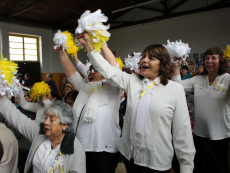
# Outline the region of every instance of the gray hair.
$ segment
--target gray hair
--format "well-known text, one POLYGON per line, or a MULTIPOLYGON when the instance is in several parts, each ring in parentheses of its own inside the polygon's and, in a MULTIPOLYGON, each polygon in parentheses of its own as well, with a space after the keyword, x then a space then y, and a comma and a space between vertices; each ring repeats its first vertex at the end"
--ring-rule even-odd
POLYGON ((51 74, 47 74, 46 76, 52 79, 53 77, 51 74))
POLYGON ((65 102, 58 100, 55 101, 51 104, 49 108, 47 108, 46 113, 53 115, 60 118, 61 125, 62 124, 66 124, 68 125, 64 132, 69 132, 73 131, 73 124, 72 124, 74 119, 73 116, 72 107, 65 103, 65 102))

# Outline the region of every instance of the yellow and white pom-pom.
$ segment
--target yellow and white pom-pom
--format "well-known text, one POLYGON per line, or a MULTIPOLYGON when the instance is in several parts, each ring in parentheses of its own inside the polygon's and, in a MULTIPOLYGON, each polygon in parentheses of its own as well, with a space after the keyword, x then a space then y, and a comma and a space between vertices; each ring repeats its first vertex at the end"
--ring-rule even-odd
POLYGON ((59 49, 61 46, 64 52, 65 49, 69 55, 74 56, 76 55, 80 48, 76 47, 73 36, 72 35, 72 34, 67 31, 60 32, 62 31, 58 30, 57 33, 55 33, 53 40, 55 45, 54 48, 55 49, 59 49))
MULTIPOLYGON (((109 25, 107 26, 103 25, 102 21, 103 22, 107 22, 108 18, 103 14, 102 14, 100 9, 91 14, 89 10, 88 10, 83 13, 78 21, 78 27, 77 27, 75 32, 76 34, 80 34, 86 31, 89 33, 90 39, 95 49, 95 51, 100 51, 103 46, 104 42, 106 42, 109 40, 110 34, 107 30, 109 29, 109 25)), ((77 44, 75 45, 79 47, 79 48, 83 48, 83 47, 79 41, 77 40, 76 39, 77 44)))
POLYGON ((31 89, 30 93, 30 97, 33 98, 34 101, 39 101, 40 97, 42 96, 46 96, 50 95, 51 91, 51 90, 48 84, 47 84, 43 81, 41 82, 39 82, 35 83, 31 89))
POLYGON ((121 57, 117 58, 116 59, 119 65, 119 69, 122 70, 123 66, 123 62, 122 61, 120 58, 121 57))
POLYGON ((222 57, 224 57, 226 61, 230 61, 230 45, 227 45, 227 48, 224 52, 224 56, 222 57))
POLYGON ((22 87, 18 80, 16 79, 15 75, 17 72, 18 64, 11 61, 8 61, 7 58, 4 58, 1 52, 0 65, 0 94, 1 96, 8 95, 8 97, 14 96, 18 96, 18 95, 23 93, 22 87))

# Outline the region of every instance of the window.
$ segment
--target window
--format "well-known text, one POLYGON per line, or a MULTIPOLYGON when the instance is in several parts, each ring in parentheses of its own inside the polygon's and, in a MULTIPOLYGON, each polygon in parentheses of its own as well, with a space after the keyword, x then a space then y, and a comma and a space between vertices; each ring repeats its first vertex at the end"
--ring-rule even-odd
POLYGON ((9 34, 9 48, 10 60, 15 61, 32 61, 36 62, 39 61, 39 37, 24 35, 9 34))

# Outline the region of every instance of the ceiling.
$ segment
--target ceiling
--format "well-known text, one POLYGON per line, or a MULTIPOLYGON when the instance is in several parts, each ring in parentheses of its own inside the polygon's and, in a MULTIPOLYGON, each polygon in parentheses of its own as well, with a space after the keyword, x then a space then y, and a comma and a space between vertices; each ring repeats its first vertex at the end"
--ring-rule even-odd
POLYGON ((92 13, 98 9, 101 9, 104 14, 109 17, 107 24, 110 24, 110 30, 150 22, 174 17, 206 11, 230 7, 230 0, 0 0, 0 21, 44 28, 67 30, 74 32, 74 29, 78 26, 77 21, 82 13, 86 10, 90 10, 92 13))

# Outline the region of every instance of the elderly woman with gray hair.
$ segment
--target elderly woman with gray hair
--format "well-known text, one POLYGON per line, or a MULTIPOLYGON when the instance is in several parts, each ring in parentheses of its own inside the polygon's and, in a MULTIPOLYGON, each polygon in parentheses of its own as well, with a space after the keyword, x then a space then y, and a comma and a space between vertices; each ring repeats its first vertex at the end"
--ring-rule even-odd
POLYGON ((0 95, 0 111, 7 121, 12 125, 22 134, 28 139, 32 142, 32 143, 26 163, 24 172, 28 172, 32 170, 35 173, 45 172, 48 173, 86 173, 85 162, 85 153, 78 139, 75 137, 72 126, 73 119, 72 108, 64 102, 60 101, 56 101, 47 108, 46 113, 45 121, 39 125, 38 123, 28 118, 19 111, 10 101, 6 96, 2 97, 0 95))

